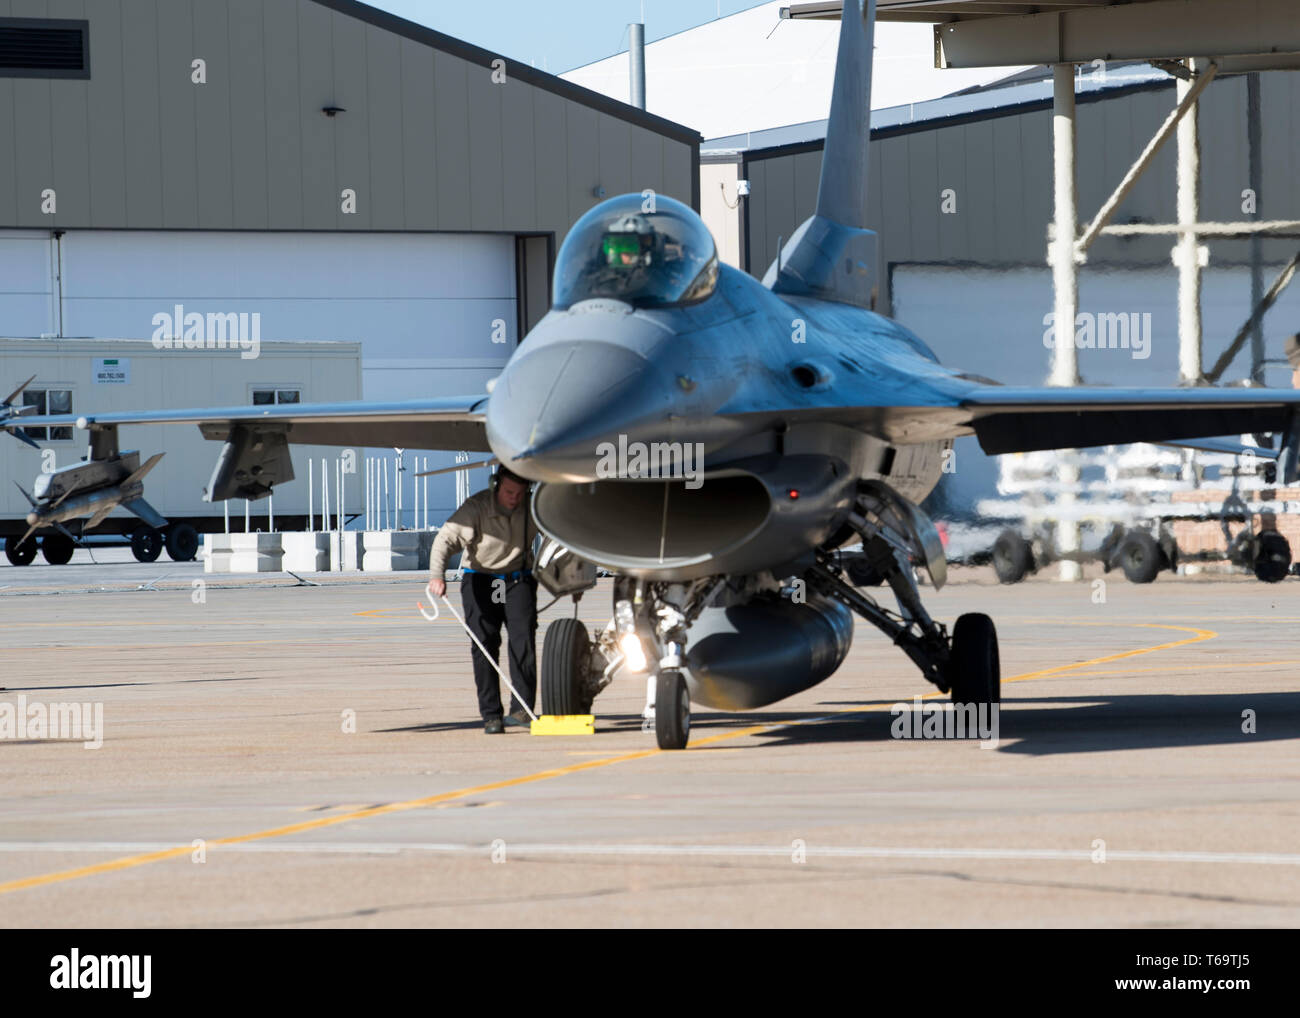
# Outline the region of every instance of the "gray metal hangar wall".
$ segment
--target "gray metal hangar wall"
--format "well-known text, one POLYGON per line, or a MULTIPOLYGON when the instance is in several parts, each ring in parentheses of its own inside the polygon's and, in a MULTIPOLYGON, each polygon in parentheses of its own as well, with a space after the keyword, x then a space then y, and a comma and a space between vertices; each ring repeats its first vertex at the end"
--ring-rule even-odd
MULTIPOLYGON (((482 390, 524 333, 549 307, 550 270, 556 248, 571 225, 603 195, 651 188, 698 206, 698 133, 542 72, 350 0, 0 0, 0 30, 9 56, 0 71, 0 336, 150 338, 157 335, 156 315, 258 313, 262 340, 362 342, 364 393, 377 400, 482 390)), ((89 406, 93 392, 73 392, 74 408, 89 406)), ((305 371, 301 399, 314 399, 305 371)), ((438 479, 449 504, 453 481, 438 479)))
MULTIPOLYGON (((927 104, 918 104, 913 124, 873 129, 869 193, 872 227, 879 232, 882 260, 893 269, 903 265, 963 265, 997 268, 1044 266, 1046 260, 1047 226, 1052 214, 1052 116, 1049 88, 1047 98, 1006 106, 990 105, 963 115, 924 119, 927 104), (942 191, 955 191, 956 213, 944 213, 942 191)), ((1288 219, 1300 211, 1300 139, 1293 131, 1300 105, 1300 75, 1284 72, 1260 73, 1260 184, 1256 212, 1243 213, 1243 191, 1250 186, 1247 75, 1219 77, 1200 99, 1202 221, 1288 219)), ((751 191, 743 206, 742 267, 760 277, 775 256, 776 244, 814 210, 823 147, 821 139, 712 155, 713 142, 706 144, 704 162, 737 162, 739 178, 750 180, 751 191)), ((1111 192, 1175 103, 1171 81, 1079 93, 1077 189, 1081 214, 1093 213, 1111 192)), ((1119 209, 1114 222, 1174 222, 1174 149, 1168 144, 1119 209)), ((1088 263, 1106 266, 1169 266, 1171 240, 1161 237, 1099 238, 1088 263)), ((1248 240, 1214 241, 1211 264, 1248 264, 1250 257, 1248 240)), ((1264 241, 1265 263, 1285 262, 1296 250, 1291 240, 1264 241)))
MULTIPOLYGON (((1050 76, 1031 101, 1008 101, 1034 87, 1022 83, 873 114, 870 207, 886 271, 880 308, 915 330, 946 363, 1011 384, 1042 384, 1052 357, 1045 316, 1053 310, 1051 273, 1046 263, 1047 225, 1052 217, 1052 121, 1050 76)), ((1300 136, 1293 130, 1300 107, 1300 76, 1286 71, 1220 77, 1200 99, 1201 221, 1300 220, 1300 136), (1258 97, 1252 131, 1251 91, 1258 97)), ((1172 236, 1099 237, 1080 270, 1080 311, 1095 316, 1120 314, 1142 330, 1139 348, 1079 350, 1080 371, 1086 384, 1177 384, 1177 274, 1171 262, 1172 236)), ((760 278, 775 256, 778 242, 814 211, 825 126, 815 123, 755 134, 705 143, 705 216, 719 222, 714 176, 723 175, 722 196, 734 204, 735 180, 748 179, 751 191, 732 215, 741 265, 760 278)), ((1171 79, 1097 85, 1084 66, 1079 76, 1077 181, 1080 215, 1085 222, 1098 210, 1176 103, 1171 79)), ((1300 247, 1295 237, 1258 240, 1202 239, 1208 261, 1202 291, 1204 364, 1208 368, 1250 315, 1253 291, 1265 288, 1300 247)), ((1168 143, 1114 216, 1116 224, 1176 222, 1175 145, 1168 143)), ((1265 382, 1289 387, 1289 371, 1281 359, 1283 338, 1300 330, 1300 290, 1290 288, 1265 318, 1261 332, 1265 382)), ((991 495, 993 468, 970 439, 960 441, 956 486, 991 495)), ((1224 376, 1225 381, 1251 377, 1249 344, 1224 376)))

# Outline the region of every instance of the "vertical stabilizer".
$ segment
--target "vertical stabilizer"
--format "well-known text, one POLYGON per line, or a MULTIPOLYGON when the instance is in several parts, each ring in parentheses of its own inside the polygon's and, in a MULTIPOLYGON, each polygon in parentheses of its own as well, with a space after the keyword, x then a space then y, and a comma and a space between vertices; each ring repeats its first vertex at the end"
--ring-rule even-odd
POLYGON ((827 127, 816 212, 794 232, 763 279, 774 292, 811 296, 870 308, 874 306, 877 286, 878 258, 876 234, 866 229, 871 72, 876 0, 844 0, 830 113, 827 127))

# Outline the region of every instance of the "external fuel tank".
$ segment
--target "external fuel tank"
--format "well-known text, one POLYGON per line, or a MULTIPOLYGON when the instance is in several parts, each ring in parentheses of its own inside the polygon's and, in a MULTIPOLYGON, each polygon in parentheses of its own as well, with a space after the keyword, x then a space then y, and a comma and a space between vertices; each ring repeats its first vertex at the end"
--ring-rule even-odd
POLYGON ((684 673, 692 702, 724 710, 753 709, 785 698, 825 680, 842 664, 850 648, 853 632, 853 618, 847 606, 811 592, 803 603, 775 594, 764 594, 742 604, 705 609, 691 628, 684 673))

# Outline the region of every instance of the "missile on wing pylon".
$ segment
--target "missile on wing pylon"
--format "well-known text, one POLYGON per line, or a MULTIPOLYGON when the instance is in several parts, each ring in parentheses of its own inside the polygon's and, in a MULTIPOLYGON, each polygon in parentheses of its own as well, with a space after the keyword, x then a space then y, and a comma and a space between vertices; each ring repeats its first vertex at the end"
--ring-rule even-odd
POLYGON ((85 516, 90 518, 81 528, 83 533, 97 526, 112 509, 120 505, 154 528, 164 527, 168 522, 143 497, 143 479, 162 457, 162 453, 156 454, 139 467, 139 453, 133 451, 105 459, 84 461, 38 477, 28 498, 33 509, 25 518, 30 527, 19 543, 26 540, 35 530, 85 516))

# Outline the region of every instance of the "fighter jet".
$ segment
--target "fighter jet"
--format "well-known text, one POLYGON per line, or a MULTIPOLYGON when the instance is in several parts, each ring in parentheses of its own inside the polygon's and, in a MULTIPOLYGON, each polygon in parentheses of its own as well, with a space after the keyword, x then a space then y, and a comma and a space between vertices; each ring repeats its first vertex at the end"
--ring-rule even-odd
MULTIPOLYGON (((873 310, 879 276, 876 236, 866 227, 873 0, 845 3, 816 213, 795 231, 761 282, 718 261, 714 240, 695 211, 669 197, 641 191, 596 204, 572 227, 556 259, 552 309, 521 343, 487 394, 406 402, 223 408, 85 415, 75 423, 95 435, 130 424, 192 422, 223 445, 208 498, 260 498, 293 475, 288 446, 295 443, 481 451, 537 484, 530 508, 549 544, 545 570, 581 560, 614 573, 611 621, 593 637, 577 619, 550 625, 541 654, 543 711, 584 714, 610 682, 640 676, 650 687, 657 744, 671 750, 688 744, 692 703, 730 711, 761 707, 806 689, 835 673, 849 651, 855 614, 879 629, 915 663, 926 680, 961 704, 989 705, 1001 700, 996 626, 984 613, 963 614, 950 629, 926 613, 916 577, 923 570, 937 589, 947 576, 941 541, 919 504, 935 486, 955 437, 974 434, 988 454, 1267 432, 1283 435, 1278 480, 1295 479, 1300 392, 1254 389, 1003 388, 974 373, 942 365, 919 337, 873 310), (888 609, 868 591, 886 583, 897 603, 888 609), (861 542, 862 551, 846 562, 842 550, 861 542)), ((2 427, 69 425, 71 417, 0 419, 2 427)))

